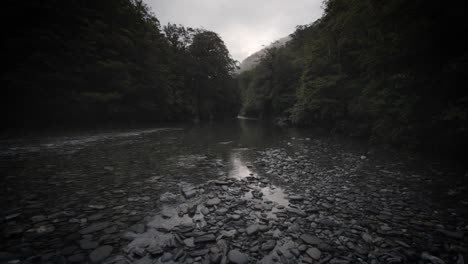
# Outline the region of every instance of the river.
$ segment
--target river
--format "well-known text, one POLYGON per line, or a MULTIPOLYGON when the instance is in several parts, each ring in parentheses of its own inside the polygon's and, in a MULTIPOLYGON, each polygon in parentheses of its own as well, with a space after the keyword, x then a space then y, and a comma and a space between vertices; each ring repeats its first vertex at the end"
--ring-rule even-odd
POLYGON ((88 261, 114 263, 152 263, 170 261, 186 263, 255 262, 311 263, 317 261, 336 263, 413 263, 417 261, 457 261, 467 252, 460 249, 466 248, 467 214, 466 176, 460 171, 434 162, 399 153, 394 150, 368 146, 365 142, 326 135, 310 130, 275 127, 257 120, 237 119, 214 123, 173 125, 140 129, 84 130, 77 132, 53 132, 48 135, 12 137, 0 141, 0 157, 2 178, 1 223, 3 237, 0 247, 0 262, 20 260, 26 263, 84 263, 88 261))

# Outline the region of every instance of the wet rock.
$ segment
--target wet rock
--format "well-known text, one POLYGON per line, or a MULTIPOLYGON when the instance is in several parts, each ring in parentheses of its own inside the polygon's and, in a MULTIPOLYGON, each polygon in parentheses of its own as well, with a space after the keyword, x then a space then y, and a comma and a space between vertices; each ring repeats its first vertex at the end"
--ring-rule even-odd
POLYGON ((37 215, 32 217, 31 216, 31 221, 36 223, 37 222, 41 222, 47 220, 47 217, 43 215, 37 215))
POLYGON ((367 233, 363 233, 361 237, 362 237, 363 240, 367 243, 373 243, 372 237, 367 233))
POLYGON ((296 214, 300 216, 306 216, 306 213, 303 211, 299 209, 290 207, 288 207, 286 208, 287 212, 294 214, 296 214))
POLYGON ((110 224, 109 222, 101 222, 99 223, 93 224, 81 230, 80 233, 81 234, 83 235, 92 233, 103 230, 103 229, 107 228, 110 224))
POLYGON ((55 227, 52 225, 43 225, 45 226, 41 226, 36 229, 36 232, 39 234, 43 234, 50 233, 55 231, 55 227))
POLYGON ((246 230, 247 235, 250 235, 248 236, 256 234, 259 230, 259 226, 257 224, 253 224, 249 226, 248 226, 246 230))
POLYGON ((90 260, 94 263, 97 263, 102 261, 109 256, 113 250, 113 248, 112 246, 106 245, 107 246, 102 246, 92 251, 89 256, 90 260))
POLYGON ((194 240, 194 238, 192 237, 188 238, 183 240, 183 241, 185 245, 185 246, 190 247, 195 247, 194 240))
POLYGON ((274 240, 269 240, 267 241, 266 242, 262 244, 261 249, 263 251, 269 251, 276 247, 276 241, 274 240))
POLYGON ((173 259, 173 255, 169 252, 165 252, 161 257, 161 261, 163 262, 167 262, 173 259))
POLYGON ((13 213, 15 214, 11 214, 4 217, 4 219, 8 221, 8 220, 12 220, 12 219, 16 218, 22 214, 20 213, 13 213))
POLYGON ((287 197, 290 199, 288 200, 295 201, 300 201, 304 200, 304 197, 300 195, 294 195, 287 197))
POLYGON ((306 252, 308 256, 310 256, 312 259, 319 260, 321 256, 321 251, 317 248, 308 248, 306 252))
POLYGON ((216 239, 215 235, 211 233, 207 233, 209 234, 204 234, 200 236, 194 238, 194 242, 197 243, 204 243, 209 242, 217 240, 216 239))
POLYGON ((212 206, 217 205, 222 202, 221 201, 218 197, 214 197, 216 198, 212 198, 206 201, 206 205, 208 206, 212 206))
POLYGON ((161 202, 166 203, 172 203, 178 201, 178 196, 172 193, 168 192, 167 192, 163 194, 162 194, 159 199, 161 202))
POLYGON ((248 255, 245 254, 236 249, 229 251, 228 256, 229 261, 236 264, 245 264, 249 262, 249 258, 248 255))
POLYGON ((186 188, 182 188, 181 193, 182 191, 183 196, 187 199, 189 199, 195 197, 197 194, 197 190, 192 187, 184 187, 186 188))
POLYGON ((324 242, 320 239, 318 237, 307 234, 302 234, 300 237, 304 242, 311 245, 315 245, 315 246, 320 244, 324 242))
POLYGON ((228 209, 226 208, 222 208, 218 209, 215 211, 217 215, 224 216, 228 211, 228 209))

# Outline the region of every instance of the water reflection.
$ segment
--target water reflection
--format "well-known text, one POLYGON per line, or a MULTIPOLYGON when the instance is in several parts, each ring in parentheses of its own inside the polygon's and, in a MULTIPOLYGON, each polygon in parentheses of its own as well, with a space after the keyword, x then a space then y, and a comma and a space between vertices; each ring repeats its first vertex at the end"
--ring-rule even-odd
POLYGON ((275 202, 279 205, 285 206, 285 207, 289 205, 289 201, 286 199, 286 195, 283 189, 278 187, 274 187, 272 186, 270 187, 268 186, 260 189, 263 194, 264 201, 265 200, 267 200, 275 202))
POLYGON ((248 149, 236 149, 231 151, 230 158, 230 164, 229 177, 235 178, 238 179, 242 179, 252 174, 254 174, 253 173, 248 166, 248 164, 243 160, 243 156, 242 154, 248 149))

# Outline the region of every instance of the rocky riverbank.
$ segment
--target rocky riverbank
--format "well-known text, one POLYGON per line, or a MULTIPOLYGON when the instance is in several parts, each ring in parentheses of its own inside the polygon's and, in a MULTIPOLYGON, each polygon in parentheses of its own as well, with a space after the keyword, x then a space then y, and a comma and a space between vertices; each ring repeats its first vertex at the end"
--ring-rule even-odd
MULTIPOLYGON (((367 170, 368 157, 348 154, 335 157, 342 166, 323 167, 330 166, 321 159, 309 159, 316 151, 305 147, 291 154, 281 149, 259 151, 259 157, 255 163, 261 176, 251 174, 240 180, 225 178, 195 187, 181 185, 181 193, 163 196, 163 201, 170 202, 165 196, 172 197, 174 201, 184 200, 183 203, 170 204, 147 225, 148 231, 142 234, 126 233, 126 237, 134 240, 125 247, 124 255, 110 259, 108 263, 409 263, 465 263, 467 241, 465 234, 467 230, 465 219, 453 212, 448 221, 428 203, 421 201, 416 191, 401 185, 409 177, 399 171, 389 171, 379 166, 375 175, 359 175, 367 170), (275 186, 273 182, 287 186, 287 191, 275 186)), ((411 175, 412 179, 422 183, 427 180, 424 176, 411 175)))
POLYGON ((63 151, 58 155, 49 153, 25 154, 3 164, 7 171, 2 205, 5 209, 1 218, 2 233, 0 263, 286 263, 464 263, 467 258, 467 197, 464 182, 451 179, 449 173, 429 166, 420 166, 402 156, 367 151, 328 139, 290 138, 278 140, 273 147, 246 148, 225 137, 208 149, 205 145, 188 149, 180 139, 183 130, 151 137, 147 136, 131 140, 111 141, 86 147, 77 152, 63 151))

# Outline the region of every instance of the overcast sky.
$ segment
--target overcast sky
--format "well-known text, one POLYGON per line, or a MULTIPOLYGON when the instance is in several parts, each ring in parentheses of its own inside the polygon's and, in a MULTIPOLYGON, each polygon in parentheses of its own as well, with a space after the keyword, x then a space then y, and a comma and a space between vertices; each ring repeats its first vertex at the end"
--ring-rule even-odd
POLYGON ((149 5, 163 26, 169 22, 195 28, 202 28, 216 32, 221 36, 234 59, 241 61, 249 55, 276 40, 294 32, 296 25, 309 24, 322 16, 322 0, 143 0, 149 5))

